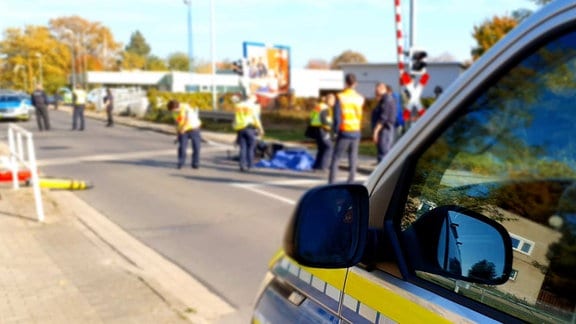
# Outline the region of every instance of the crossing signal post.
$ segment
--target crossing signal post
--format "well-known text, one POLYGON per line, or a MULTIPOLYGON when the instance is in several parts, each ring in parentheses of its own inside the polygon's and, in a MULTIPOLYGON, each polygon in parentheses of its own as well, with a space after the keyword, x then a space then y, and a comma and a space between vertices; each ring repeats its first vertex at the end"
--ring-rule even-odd
POLYGON ((411 64, 410 65, 410 73, 413 75, 422 75, 426 73, 426 68, 427 64, 425 60, 427 56, 427 52, 426 52, 422 50, 411 50, 410 53, 411 64))

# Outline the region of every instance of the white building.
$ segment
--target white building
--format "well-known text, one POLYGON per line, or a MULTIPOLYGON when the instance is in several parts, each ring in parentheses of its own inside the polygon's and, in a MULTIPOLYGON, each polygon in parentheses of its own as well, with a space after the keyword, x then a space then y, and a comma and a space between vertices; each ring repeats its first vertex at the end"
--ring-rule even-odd
MULTIPOLYGON (((202 74, 196 73, 168 71, 164 72, 142 71, 127 71, 113 72, 89 71, 87 74, 87 81, 89 85, 119 86, 139 86, 144 88, 155 87, 161 90, 175 92, 184 92, 193 91, 208 92, 212 91, 212 87, 213 81, 216 86, 217 93, 241 91, 240 84, 241 80, 239 76, 235 74, 202 74)), ((297 97, 317 97, 321 90, 337 90, 343 88, 343 72, 340 70, 320 70, 292 69, 291 74, 291 87, 297 97)))
MULTIPOLYGON (((88 71, 87 76, 87 82, 92 85, 117 86, 136 86, 144 88, 154 87, 164 91, 179 92, 211 92, 213 81, 216 86, 217 93, 232 92, 239 92, 241 79, 237 74, 204 74, 184 72, 166 71, 157 72, 153 71, 128 71, 112 72, 88 71)), ((291 69, 291 88, 297 97, 318 97, 321 91, 334 90, 341 90, 344 86, 344 74, 353 72, 358 78, 358 91, 366 97, 371 99, 374 95, 374 87, 377 82, 383 82, 389 84, 395 91, 399 91, 399 73, 396 63, 367 63, 363 64, 345 64, 341 65, 342 70, 325 70, 291 69)), ((430 62, 427 67, 430 79, 427 85, 423 90, 422 97, 434 97, 434 88, 438 86, 445 90, 464 70, 462 64, 455 62, 450 63, 430 62)))

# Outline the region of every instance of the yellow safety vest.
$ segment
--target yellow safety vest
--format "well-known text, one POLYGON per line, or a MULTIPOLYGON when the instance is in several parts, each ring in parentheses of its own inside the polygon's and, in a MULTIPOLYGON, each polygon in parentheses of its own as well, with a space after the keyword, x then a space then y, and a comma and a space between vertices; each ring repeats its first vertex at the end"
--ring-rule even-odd
POLYGON ((353 89, 346 89, 338 94, 339 102, 340 100, 341 116, 340 131, 349 132, 360 131, 361 127, 362 117, 362 108, 364 104, 364 98, 353 89))
POLYGON ((259 121, 255 113, 255 106, 248 103, 238 103, 235 108, 235 117, 233 125, 234 130, 238 131, 243 129, 251 125, 255 127, 260 128, 259 121))
MULTIPOLYGON (((317 127, 329 128, 329 126, 325 125, 322 124, 321 116, 321 112, 330 108, 327 104, 323 103, 318 103, 311 112, 310 117, 310 126, 317 127)), ((330 116, 326 116, 328 117, 328 121, 330 122, 330 116)))
POLYGON ((87 92, 82 89, 75 89, 73 93, 75 96, 75 104, 80 104, 78 105, 86 104, 87 92))
POLYGON ((177 125, 177 129, 179 133, 183 133, 191 130, 199 128, 201 125, 201 121, 199 118, 198 111, 193 109, 189 107, 183 107, 174 113, 174 118, 177 125))

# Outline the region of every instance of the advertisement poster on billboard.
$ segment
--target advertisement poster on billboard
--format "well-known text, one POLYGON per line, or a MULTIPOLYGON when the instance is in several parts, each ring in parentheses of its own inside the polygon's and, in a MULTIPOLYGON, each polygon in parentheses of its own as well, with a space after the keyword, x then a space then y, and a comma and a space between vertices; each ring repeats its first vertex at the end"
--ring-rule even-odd
POLYGON ((280 95, 289 93, 290 87, 290 48, 286 46, 274 45, 268 45, 263 43, 249 42, 243 42, 243 55, 246 62, 246 68, 245 73, 248 79, 249 92, 257 95, 263 106, 266 106, 268 101, 280 95))

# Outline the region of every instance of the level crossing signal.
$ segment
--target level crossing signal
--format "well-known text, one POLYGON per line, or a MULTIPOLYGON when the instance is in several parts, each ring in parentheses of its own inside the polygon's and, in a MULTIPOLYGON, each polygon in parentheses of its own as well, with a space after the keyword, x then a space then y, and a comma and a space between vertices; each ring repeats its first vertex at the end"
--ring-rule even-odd
POLYGON ((411 64, 410 65, 410 70, 412 75, 421 75, 425 73, 426 73, 426 68, 427 64, 425 60, 427 56, 427 52, 422 50, 411 50, 410 53, 411 64))

